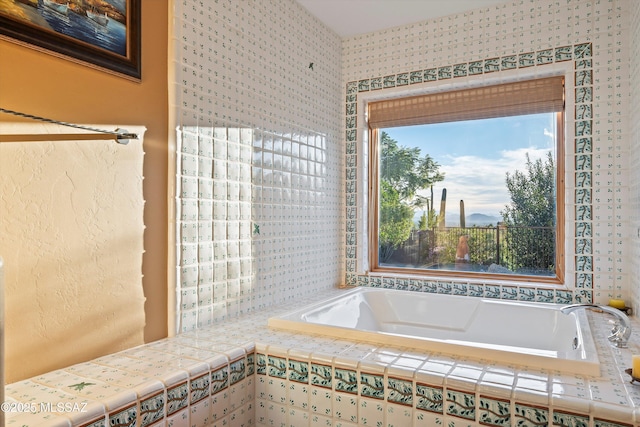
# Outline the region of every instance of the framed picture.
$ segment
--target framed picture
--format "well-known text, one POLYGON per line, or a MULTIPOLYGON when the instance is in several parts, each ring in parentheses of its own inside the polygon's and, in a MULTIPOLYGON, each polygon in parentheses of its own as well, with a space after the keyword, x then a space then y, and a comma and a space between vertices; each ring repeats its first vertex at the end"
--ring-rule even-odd
POLYGON ((78 62, 137 81, 141 80, 141 33, 140 29, 141 11, 141 0, 0 0, 0 37, 40 50, 78 62))

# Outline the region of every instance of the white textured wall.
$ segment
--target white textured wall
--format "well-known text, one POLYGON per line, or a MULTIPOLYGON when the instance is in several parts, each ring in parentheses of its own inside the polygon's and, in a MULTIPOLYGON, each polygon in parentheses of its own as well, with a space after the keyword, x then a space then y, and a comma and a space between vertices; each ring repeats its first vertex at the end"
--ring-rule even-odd
MULTIPOLYGON (((144 298, 142 289, 143 217, 144 201, 142 195, 142 139, 144 128, 130 126, 129 131, 140 133, 141 139, 121 146, 113 141, 76 141, 0 142, 0 256, 4 259, 6 320, 5 343, 5 370, 8 383, 144 343, 144 298)), ((42 134, 70 133, 68 128, 54 125, 36 125, 1 123, 0 134, 42 134)))
MULTIPOLYGON (((563 302, 569 300, 607 302, 610 297, 632 299, 630 252, 632 237, 629 176, 630 172, 629 67, 631 2, 627 0, 523 0, 340 40, 291 0, 222 1, 213 3, 175 0, 175 119, 178 126, 178 155, 176 255, 177 269, 176 305, 178 330, 187 330, 341 282, 344 268, 350 284, 366 284, 369 278, 357 275, 356 258, 365 253, 353 224, 356 212, 365 208, 361 201, 355 206, 351 185, 364 176, 357 171, 366 160, 350 152, 350 114, 362 114, 345 109, 346 85, 411 72, 531 53, 535 63, 547 50, 554 55, 566 47, 572 51, 569 67, 578 67, 589 74, 591 116, 577 115, 570 105, 567 160, 567 288, 531 289, 516 283, 504 286, 487 283, 482 288, 460 285, 455 292, 471 293, 496 292, 501 297, 563 302), (575 127, 590 121, 589 152, 578 153, 575 127), (575 171, 577 156, 589 156, 589 170, 575 171), (589 44, 588 57, 580 57, 572 50, 589 44)), ((412 280, 385 278, 382 286, 412 287, 412 280)), ((524 73, 543 72, 542 62, 524 73)), ((363 121, 357 121, 358 139, 364 134, 363 121)), ((569 81, 570 98, 575 97, 575 81, 569 81)), ((500 71, 486 78, 502 79, 500 71)), ((451 285, 443 284, 443 291, 452 291, 451 285)))
POLYGON ((172 108, 177 126, 176 239, 176 318, 178 331, 189 330, 273 304, 293 300, 301 295, 335 286, 343 281, 343 202, 342 89, 340 71, 340 39, 321 24, 293 0, 223 0, 217 1, 175 0, 173 38, 175 79, 172 108))
POLYGON ((640 2, 632 1, 630 9, 631 28, 630 33, 629 52, 631 60, 630 67, 630 83, 631 97, 629 110, 631 127, 630 132, 630 151, 629 160, 630 164, 629 183, 629 206, 631 222, 631 228, 629 232, 631 242, 628 259, 629 265, 631 296, 633 303, 634 314, 640 311, 640 151, 640 27, 640 2))
MULTIPOLYGON (((578 110, 573 107, 576 84, 571 67, 568 72, 567 157, 566 238, 567 290, 530 289, 517 283, 495 286, 490 283, 476 285, 458 284, 456 293, 480 295, 489 292, 499 297, 558 301, 592 301, 605 304, 612 297, 630 300, 632 275, 637 301, 637 260, 633 271, 629 258, 630 244, 637 232, 631 226, 630 182, 638 182, 638 172, 632 172, 634 179, 630 180, 629 92, 630 13, 633 5, 635 28, 638 24, 637 3, 623 0, 518 0, 491 7, 349 38, 343 41, 343 83, 349 86, 352 104, 370 92, 375 80, 382 83, 389 76, 393 86, 402 79, 409 79, 413 72, 431 69, 453 70, 460 63, 463 77, 438 76, 436 82, 416 84, 415 87, 444 84, 450 87, 484 79, 505 80, 544 73, 545 67, 566 65, 570 62, 557 55, 566 47, 571 51, 570 66, 586 72, 590 80, 578 84, 591 92, 591 99, 578 110), (585 145, 578 145, 578 129, 587 121, 592 130, 585 136, 591 148, 581 153, 585 145), (514 70, 503 71, 502 59, 514 57, 518 65, 514 70), (586 57, 573 50, 590 43, 592 52, 586 57), (466 71, 479 64, 482 72, 467 78, 466 71), (531 54, 534 63, 520 63, 520 55, 531 54), (588 167, 575 171, 579 155, 588 167), (498 64, 498 71, 486 66, 493 61, 498 64)), ((363 248, 361 238, 350 236, 347 240, 347 271, 349 282, 361 284, 370 281, 356 265, 363 248)), ((348 150, 360 149, 365 131, 365 122, 354 112, 347 112, 347 133, 353 124, 348 120, 357 118, 357 137, 352 147, 347 146, 347 156, 358 160, 347 160, 354 170, 366 161, 360 152, 356 155, 348 150)), ((385 278, 382 286, 421 287, 412 280, 385 278)), ((365 212, 362 200, 366 190, 358 183, 358 213, 365 212)), ((438 291, 452 292, 450 284, 444 283, 438 291)), ((638 200, 636 183, 633 202, 637 212, 638 200)), ((346 225, 353 232, 357 226, 346 225)), ((637 42, 637 28, 633 34, 637 42)), ((352 187, 347 181, 347 192, 352 187)), ((634 134, 637 140, 637 125, 634 134)))

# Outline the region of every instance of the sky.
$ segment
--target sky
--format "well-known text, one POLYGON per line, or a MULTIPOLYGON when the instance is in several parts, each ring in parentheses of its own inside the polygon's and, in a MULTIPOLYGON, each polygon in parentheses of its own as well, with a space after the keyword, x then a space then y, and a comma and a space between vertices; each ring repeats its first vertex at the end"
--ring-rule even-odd
MULTIPOLYGON (((436 124, 390 128, 383 129, 402 146, 415 146, 421 148, 421 157, 428 153, 440 166, 440 171, 445 174, 445 179, 434 186, 434 203, 439 214, 442 189, 447 188, 447 201, 446 216, 459 218, 460 200, 464 200, 466 216, 477 213, 498 217, 510 200, 509 194, 506 188, 506 172, 512 173, 516 170, 526 171, 525 162, 527 152, 532 161, 545 156, 548 151, 552 151, 555 157, 555 114, 543 114, 436 124)), ((429 191, 419 192, 428 196, 429 191)))

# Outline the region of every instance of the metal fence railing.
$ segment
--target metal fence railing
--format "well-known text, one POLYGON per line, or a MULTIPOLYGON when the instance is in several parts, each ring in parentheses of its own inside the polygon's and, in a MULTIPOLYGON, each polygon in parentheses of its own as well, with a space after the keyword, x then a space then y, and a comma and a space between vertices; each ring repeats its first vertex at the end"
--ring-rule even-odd
POLYGON ((410 238, 394 252, 385 265, 411 266, 417 268, 428 268, 455 263, 456 259, 456 249, 461 236, 466 236, 469 253, 469 263, 486 266, 497 264, 515 272, 538 274, 555 270, 555 246, 556 236, 554 227, 523 227, 498 225, 491 227, 474 227, 466 228, 456 227, 434 228, 412 232, 410 238))

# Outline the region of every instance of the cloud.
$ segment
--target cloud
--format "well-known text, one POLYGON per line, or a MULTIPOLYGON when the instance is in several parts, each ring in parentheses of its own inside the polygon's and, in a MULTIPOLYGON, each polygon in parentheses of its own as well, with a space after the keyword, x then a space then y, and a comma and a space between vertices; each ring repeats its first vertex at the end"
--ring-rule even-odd
POLYGON ((548 137, 552 140, 550 141, 555 141, 556 136, 555 132, 550 130, 546 128, 545 128, 543 132, 544 136, 548 137))
MULTIPOLYGON (((447 191, 447 203, 446 210, 448 215, 459 215, 459 200, 464 200, 466 214, 479 213, 495 216, 499 216, 500 211, 510 202, 510 197, 506 187, 506 172, 512 173, 517 170, 524 171, 527 153, 532 161, 545 157, 549 150, 532 147, 514 150, 504 150, 499 152, 499 158, 487 158, 476 156, 451 156, 441 159, 441 170, 445 175, 444 181, 434 185, 434 201, 436 212, 439 212, 442 191, 445 187, 447 191)), ((420 191, 421 195, 430 196, 430 191, 420 191)))

